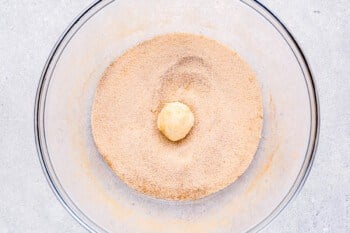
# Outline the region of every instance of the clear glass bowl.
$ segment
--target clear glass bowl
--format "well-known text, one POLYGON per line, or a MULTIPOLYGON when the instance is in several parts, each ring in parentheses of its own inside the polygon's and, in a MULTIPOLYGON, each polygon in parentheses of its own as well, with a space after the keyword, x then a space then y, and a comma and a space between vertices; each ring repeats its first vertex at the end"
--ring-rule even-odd
POLYGON ((291 35, 276 17, 263 6, 254 1, 235 1, 229 0, 204 2, 199 0, 187 1, 182 0, 172 1, 151 0, 145 1, 113 1, 107 0, 94 3, 75 20, 59 40, 52 52, 43 71, 37 93, 35 111, 35 132, 38 152, 42 167, 51 187, 64 207, 83 225, 90 231, 103 232, 235 232, 257 231, 271 221, 290 201, 303 185, 311 167, 315 152, 319 128, 319 111, 315 87, 309 67, 301 50, 291 35), (100 77, 107 66, 126 49, 154 36, 172 32, 186 32, 205 35, 221 42, 239 53, 243 59, 247 61, 255 72, 263 92, 264 121, 263 136, 253 162, 245 173, 234 183, 225 189, 211 196, 195 201, 178 202, 154 199, 131 190, 113 174, 96 149, 91 135, 90 114, 94 92, 100 77))

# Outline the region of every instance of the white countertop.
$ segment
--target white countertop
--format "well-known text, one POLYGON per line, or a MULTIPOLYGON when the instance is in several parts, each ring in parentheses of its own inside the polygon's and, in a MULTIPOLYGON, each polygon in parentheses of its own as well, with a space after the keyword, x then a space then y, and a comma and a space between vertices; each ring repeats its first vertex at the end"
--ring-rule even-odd
MULTIPOLYGON (((75 221, 61 205, 50 189, 41 169, 34 143, 33 111, 36 89, 43 66, 55 42, 74 17, 90 4, 92 0, 33 0, 29 1, 13 0, 2 0, 0 8, 0 144, 1 151, 0 174, 0 232, 87 232, 84 228, 75 221)), ((301 46, 312 68, 318 89, 321 106, 321 131, 317 155, 309 177, 302 191, 295 199, 263 232, 350 232, 350 71, 350 0, 323 1, 319 0, 293 0, 289 1, 271 0, 261 0, 288 27, 301 46)))

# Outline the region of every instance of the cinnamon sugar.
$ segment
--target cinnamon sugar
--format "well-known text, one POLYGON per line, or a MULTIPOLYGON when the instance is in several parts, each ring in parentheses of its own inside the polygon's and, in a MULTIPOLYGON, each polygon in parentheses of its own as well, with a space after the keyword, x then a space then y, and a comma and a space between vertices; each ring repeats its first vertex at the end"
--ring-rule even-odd
POLYGON ((262 123, 262 108, 260 88, 250 68, 236 53, 215 41, 202 36, 178 33, 160 36, 144 42, 129 50, 113 62, 107 69, 100 82, 96 92, 92 113, 92 127, 94 139, 100 152, 117 175, 131 187, 141 192, 158 198, 180 200, 197 199, 221 190, 236 180, 248 167, 256 151, 260 138, 262 123), (158 114, 164 103, 178 101, 189 105, 195 116, 196 122, 189 135, 183 140, 175 143, 168 140, 158 131, 156 123, 158 114))

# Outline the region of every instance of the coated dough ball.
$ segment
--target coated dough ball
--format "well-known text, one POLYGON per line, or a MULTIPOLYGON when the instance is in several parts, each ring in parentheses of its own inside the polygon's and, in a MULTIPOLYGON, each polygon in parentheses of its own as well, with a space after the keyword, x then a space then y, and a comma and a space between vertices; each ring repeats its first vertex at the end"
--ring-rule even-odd
POLYGON ((192 112, 188 106, 182 103, 178 102, 166 103, 158 115, 157 125, 159 130, 171 141, 177 141, 182 139, 186 137, 186 136, 194 125, 194 116, 192 112))

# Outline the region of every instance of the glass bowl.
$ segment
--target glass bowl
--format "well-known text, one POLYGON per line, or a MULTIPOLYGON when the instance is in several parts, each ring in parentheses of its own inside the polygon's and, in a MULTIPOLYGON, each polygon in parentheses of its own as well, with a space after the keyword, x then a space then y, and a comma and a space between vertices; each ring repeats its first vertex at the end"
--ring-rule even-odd
POLYGON ((315 87, 309 67, 301 50, 291 35, 279 20, 265 7, 254 1, 234 1, 230 0, 216 1, 185 0, 169 1, 156 0, 140 1, 115 0, 96 1, 75 20, 58 41, 47 61, 37 91, 35 110, 35 133, 38 152, 42 167, 52 189, 64 207, 83 225, 89 230, 95 232, 237 232, 257 231, 270 222, 290 201, 301 188, 310 170, 315 154, 319 128, 319 109, 315 87), (94 92, 102 73, 110 63, 127 49, 142 41, 158 35, 173 32, 185 32, 204 35, 214 39, 228 46, 238 53, 253 69, 261 86, 263 95, 264 124, 261 142, 252 163, 244 174, 233 184, 221 191, 202 199, 194 201, 169 201, 156 199, 140 194, 126 186, 109 168, 97 151, 91 135, 90 114, 94 92))

